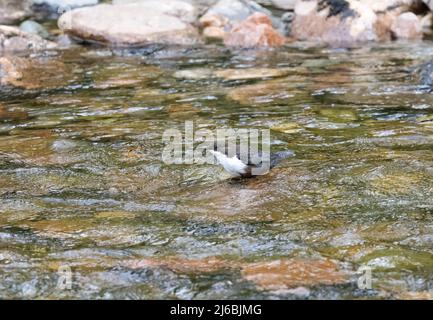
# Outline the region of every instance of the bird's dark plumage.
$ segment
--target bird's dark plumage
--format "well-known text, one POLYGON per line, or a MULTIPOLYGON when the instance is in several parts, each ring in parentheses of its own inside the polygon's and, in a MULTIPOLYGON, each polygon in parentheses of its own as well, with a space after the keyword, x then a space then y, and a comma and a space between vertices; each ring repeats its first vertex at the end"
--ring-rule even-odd
MULTIPOLYGON (((286 151, 271 152, 269 156, 269 162, 268 164, 262 162, 268 160, 268 159, 263 159, 263 155, 261 150, 254 154, 248 153, 248 160, 244 159, 244 157, 241 157, 241 152, 239 144, 236 144, 236 150, 235 154, 229 154, 227 148, 219 146, 216 142, 214 145, 214 149, 217 153, 221 153, 224 158, 221 162, 220 156, 214 154, 221 164, 226 170, 232 174, 234 174, 234 169, 232 168, 228 169, 226 163, 224 163, 225 159, 231 161, 232 157, 236 156, 237 159, 241 160, 244 167, 242 170, 236 170, 237 176, 244 178, 248 178, 259 174, 255 174, 253 168, 259 169, 261 168, 270 169, 276 166, 280 162, 285 159, 294 155, 293 151, 288 150, 286 151)), ((267 172, 267 170, 264 171, 262 174, 267 172)), ((236 159, 233 160, 236 162, 236 159)))

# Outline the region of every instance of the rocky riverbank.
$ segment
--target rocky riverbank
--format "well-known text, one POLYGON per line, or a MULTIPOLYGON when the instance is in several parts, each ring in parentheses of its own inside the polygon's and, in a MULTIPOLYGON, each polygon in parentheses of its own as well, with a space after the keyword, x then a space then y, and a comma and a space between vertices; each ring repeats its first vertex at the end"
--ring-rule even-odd
POLYGON ((278 37, 285 38, 289 41, 310 41, 337 46, 347 46, 365 41, 382 41, 400 39, 418 39, 430 31, 432 14, 431 13, 432 2, 428 0, 388 0, 384 1, 362 0, 263 0, 259 1, 241 0, 139 0, 118 1, 78 0, 28 0, 17 4, 3 0, 0 4, 0 25, 11 25, 18 26, 26 19, 40 19, 56 16, 60 30, 65 33, 85 41, 94 41, 113 46, 138 46, 159 43, 187 44, 216 39, 222 40, 226 45, 240 47, 258 47, 281 46, 285 41, 264 41, 278 37), (233 44, 233 33, 239 32, 248 23, 263 26, 250 28, 244 33, 257 34, 261 41, 251 41, 247 37, 237 37, 233 44), (257 13, 263 16, 259 19, 250 18, 257 13))
POLYGON ((430 33, 433 3, 428 0, 388 0, 384 1, 362 0, 262 0, 258 1, 242 0, 129 0, 100 1, 96 0, 29 0, 20 2, 4 0, 0 2, 0 54, 2 58, 0 66, 1 85, 9 85, 20 82, 14 75, 22 74, 13 68, 14 63, 10 57, 17 55, 22 57, 32 54, 44 54, 48 50, 55 50, 68 47, 75 43, 82 45, 94 43, 111 47, 134 48, 158 44, 173 45, 193 45, 216 41, 229 48, 245 48, 250 49, 280 47, 296 41, 303 41, 318 45, 328 45, 334 47, 347 47, 356 46, 369 41, 391 41, 396 40, 415 41, 430 33), (47 23, 52 27, 44 27, 47 23))

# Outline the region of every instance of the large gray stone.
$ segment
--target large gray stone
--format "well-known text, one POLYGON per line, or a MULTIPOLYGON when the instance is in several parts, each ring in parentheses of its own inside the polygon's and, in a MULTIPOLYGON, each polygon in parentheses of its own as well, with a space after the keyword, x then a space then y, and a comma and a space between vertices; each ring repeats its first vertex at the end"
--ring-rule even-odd
POLYGON ((58 22, 60 29, 66 33, 85 40, 95 41, 114 46, 141 46, 156 43, 185 44, 191 44, 199 41, 198 30, 191 24, 197 20, 197 13, 195 7, 183 1, 171 0, 162 1, 150 0, 144 2, 112 5, 108 4, 103 4, 91 7, 75 9, 62 15, 58 22))

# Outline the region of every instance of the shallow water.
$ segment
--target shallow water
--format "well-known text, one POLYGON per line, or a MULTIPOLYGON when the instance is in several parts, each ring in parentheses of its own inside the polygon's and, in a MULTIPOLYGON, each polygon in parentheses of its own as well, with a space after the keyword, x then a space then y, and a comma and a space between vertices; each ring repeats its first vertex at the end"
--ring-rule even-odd
POLYGON ((316 49, 301 43, 273 51, 231 51, 215 45, 190 48, 164 48, 160 50, 114 51, 93 47, 72 49, 37 59, 42 67, 29 81, 29 89, 2 89, 0 119, 0 298, 177 298, 181 299, 220 298, 406 298, 428 296, 433 289, 433 96, 427 88, 418 85, 410 68, 433 57, 432 42, 376 44, 350 50, 316 49), (166 165, 161 160, 163 131, 169 128, 183 129, 186 120, 193 120, 196 128, 271 128, 272 150, 293 150, 297 155, 285 160, 267 175, 244 181, 230 181, 219 167, 208 165, 166 165), (367 266, 372 269, 372 290, 358 289, 358 267, 367 266), (58 286, 60 268, 67 266, 72 270, 72 288, 58 286))

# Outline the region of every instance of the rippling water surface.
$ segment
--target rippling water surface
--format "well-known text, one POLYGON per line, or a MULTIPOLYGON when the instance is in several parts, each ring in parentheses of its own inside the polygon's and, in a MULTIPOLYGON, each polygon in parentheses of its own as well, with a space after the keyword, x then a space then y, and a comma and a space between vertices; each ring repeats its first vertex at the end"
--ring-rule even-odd
POLYGON ((350 50, 336 50, 295 45, 274 51, 231 51, 212 45, 194 48, 164 48, 158 51, 113 51, 93 47, 68 50, 49 57, 35 58, 42 67, 34 72, 28 89, 2 89, 0 115, 0 295, 4 298, 177 298, 181 299, 220 298, 404 298, 430 296, 433 286, 433 96, 427 88, 418 85, 412 67, 433 58, 431 42, 364 46, 350 50), (271 128, 272 150, 293 150, 297 156, 285 160, 268 175, 245 181, 230 181, 218 166, 206 165, 168 165, 161 162, 162 134, 168 127, 183 130, 186 120, 193 120, 195 128, 271 128), (362 266, 372 267, 372 290, 359 290, 357 269, 362 266), (72 289, 63 291, 58 285, 58 271, 63 265, 72 269, 72 289))

